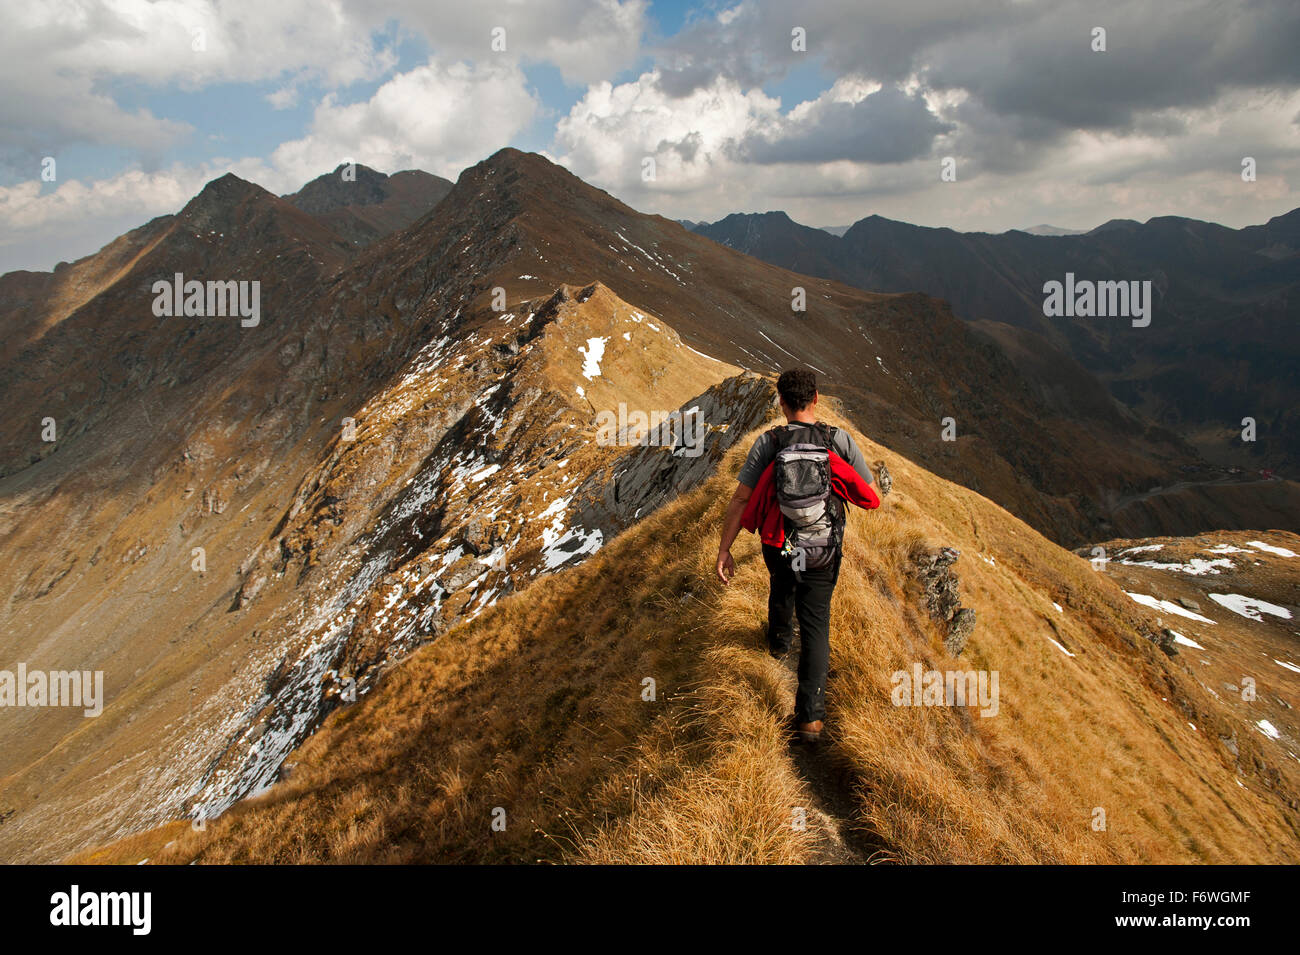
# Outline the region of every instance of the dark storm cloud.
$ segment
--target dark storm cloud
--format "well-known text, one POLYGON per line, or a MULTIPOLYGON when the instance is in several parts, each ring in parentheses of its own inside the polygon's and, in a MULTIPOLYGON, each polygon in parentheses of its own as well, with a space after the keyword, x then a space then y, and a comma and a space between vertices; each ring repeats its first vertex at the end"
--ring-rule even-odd
POLYGON ((1228 90, 1257 86, 1295 86, 1300 80, 1300 4, 1292 0, 1266 0, 1237 4, 1197 0, 1168 3, 1059 4, 1027 8, 1024 19, 997 33, 950 39, 919 53, 925 83, 935 89, 963 89, 994 114, 1037 117, 1067 128, 1127 131, 1140 111, 1207 106, 1228 90), (1092 28, 1105 28, 1106 52, 1092 51, 1092 28))
POLYGON ((713 19, 696 22, 660 46, 656 53, 664 91, 680 97, 709 84, 719 74, 747 86, 760 86, 811 60, 823 63, 833 75, 861 74, 885 83, 904 80, 915 68, 916 53, 944 40, 982 30, 996 32, 1015 22, 1019 5, 1011 0, 989 0, 974 5, 952 0, 913 0, 907 3, 854 0, 817 0, 800 6, 777 0, 749 0, 734 19, 725 24, 713 19), (806 52, 792 49, 792 31, 797 27, 805 31, 806 52))
POLYGON ((758 163, 807 162, 815 163, 842 160, 888 163, 902 162, 928 154, 935 138, 951 127, 937 119, 919 95, 909 95, 893 87, 885 87, 856 103, 819 101, 797 119, 784 123, 779 133, 772 135, 753 134, 738 146, 739 158, 758 163))
MULTIPOLYGON (((1253 88, 1294 89, 1300 82, 1300 0, 1048 0, 1032 3, 1008 0, 974 3, 932 0, 898 3, 827 0, 799 7, 774 0, 750 0, 729 23, 702 20, 665 43, 659 58, 661 88, 678 97, 725 75, 747 88, 767 85, 810 57, 832 76, 855 74, 890 85, 914 76, 924 89, 965 94, 962 106, 944 115, 961 125, 954 139, 989 168, 1017 168, 1032 162, 1034 152, 1075 129, 1121 133, 1148 133, 1156 122, 1175 127, 1183 118, 1153 113, 1210 106, 1234 90, 1253 88), (790 48, 791 28, 807 30, 807 53, 790 48), (1106 29, 1106 52, 1092 51, 1092 28, 1106 29)), ((815 155, 816 144, 786 143, 749 144, 754 157, 815 155)), ((857 122, 841 135, 847 152, 869 143, 853 138, 867 128, 857 122)), ((902 130, 897 147, 884 149, 887 155, 902 155, 919 147, 902 130)))

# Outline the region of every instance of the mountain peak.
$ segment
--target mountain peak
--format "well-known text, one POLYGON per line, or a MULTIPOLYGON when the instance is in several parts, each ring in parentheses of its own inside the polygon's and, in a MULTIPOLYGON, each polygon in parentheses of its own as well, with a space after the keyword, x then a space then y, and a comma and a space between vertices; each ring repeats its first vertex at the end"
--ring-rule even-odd
POLYGON ((1032 226, 1018 230, 1010 230, 1013 231, 1020 231, 1030 235, 1047 236, 1060 236, 1079 235, 1084 234, 1084 230, 1078 230, 1061 227, 1045 223, 1032 226))
POLYGON ((781 210, 770 210, 765 212, 741 213, 731 213, 714 224, 729 222, 750 221, 761 221, 769 224, 776 223, 794 223, 787 213, 781 210))
POLYGON ((1142 224, 1136 220, 1132 219, 1115 218, 1107 221, 1098 226, 1086 234, 1095 235, 1114 230, 1130 230, 1140 228, 1142 224))
POLYGON ((227 202, 240 199, 260 193, 266 193, 265 189, 255 183, 243 179, 232 172, 227 172, 205 184, 193 201, 201 200, 227 202))
POLYGON ((341 164, 332 171, 310 181, 297 192, 281 197, 289 204, 323 222, 356 248, 360 248, 409 225, 428 213, 452 188, 452 182, 422 170, 407 170, 389 175, 362 164, 341 164))
POLYGON ((559 168, 557 165, 536 152, 527 152, 514 147, 507 146, 500 149, 476 165, 497 168, 504 168, 508 167, 517 168, 529 166, 551 168, 559 168))
POLYGON ((389 177, 385 174, 361 164, 353 164, 351 178, 343 177, 348 164, 340 164, 335 169, 312 180, 295 193, 281 197, 301 209, 314 215, 319 215, 347 205, 370 205, 382 202, 389 194, 385 187, 389 177))
POLYGON ((264 199, 275 200, 275 196, 257 184, 243 179, 233 173, 229 172, 208 182, 183 208, 179 214, 179 219, 209 219, 229 215, 232 210, 245 203, 264 199))
POLYGON ((504 177, 507 184, 515 183, 521 179, 549 188, 570 189, 595 189, 566 168, 535 152, 526 152, 513 147, 505 147, 463 172, 458 182, 466 181, 485 180, 495 176, 504 177))

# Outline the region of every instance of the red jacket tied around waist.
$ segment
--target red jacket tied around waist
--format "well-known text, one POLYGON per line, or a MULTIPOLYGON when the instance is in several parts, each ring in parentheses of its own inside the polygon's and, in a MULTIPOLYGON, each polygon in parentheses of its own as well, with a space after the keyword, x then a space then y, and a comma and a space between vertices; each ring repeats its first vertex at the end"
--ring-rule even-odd
MULTIPOLYGON (((741 519, 741 527, 748 531, 758 531, 763 544, 779 547, 784 545, 785 536, 783 516, 775 500, 774 461, 764 470, 752 492, 741 519)), ((879 508, 880 499, 872 485, 834 451, 830 451, 831 489, 840 498, 864 509, 879 508)))

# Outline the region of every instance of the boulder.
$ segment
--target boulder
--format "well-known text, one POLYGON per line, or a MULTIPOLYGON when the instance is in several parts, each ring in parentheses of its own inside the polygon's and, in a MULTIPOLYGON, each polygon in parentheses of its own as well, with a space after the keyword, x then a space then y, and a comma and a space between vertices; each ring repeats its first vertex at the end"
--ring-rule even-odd
POLYGON ((482 556, 490 552, 496 544, 497 536, 497 527, 482 516, 474 516, 461 531, 460 538, 467 550, 477 556, 482 556))
POLYGON ((1142 633, 1143 637, 1153 643, 1170 658, 1178 654, 1174 632, 1168 629, 1162 629, 1156 632, 1142 633))

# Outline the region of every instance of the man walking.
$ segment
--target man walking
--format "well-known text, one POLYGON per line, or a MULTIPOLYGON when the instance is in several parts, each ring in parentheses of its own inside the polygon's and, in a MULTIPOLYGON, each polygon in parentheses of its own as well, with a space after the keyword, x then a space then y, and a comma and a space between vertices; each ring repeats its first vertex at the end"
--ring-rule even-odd
POLYGON ((726 513, 716 567, 719 578, 727 585, 735 571, 730 548, 741 528, 759 531, 770 580, 767 635, 769 653, 779 660, 791 649, 794 619, 797 614, 801 641, 794 723, 796 737, 811 744, 819 740, 825 714, 825 685, 829 662, 830 601, 840 570, 845 500, 868 509, 880 506, 871 473, 850 434, 816 421, 817 387, 814 373, 795 368, 782 373, 777 382, 780 407, 788 423, 770 429, 756 440, 739 474, 737 486, 726 513))

